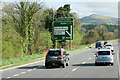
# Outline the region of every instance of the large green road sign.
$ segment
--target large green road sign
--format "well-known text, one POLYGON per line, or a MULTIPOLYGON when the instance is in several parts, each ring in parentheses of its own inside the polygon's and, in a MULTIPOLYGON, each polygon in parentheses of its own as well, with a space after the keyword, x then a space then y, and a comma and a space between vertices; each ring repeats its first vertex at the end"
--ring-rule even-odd
POLYGON ((53 25, 53 40, 73 40, 73 18, 54 18, 53 25))

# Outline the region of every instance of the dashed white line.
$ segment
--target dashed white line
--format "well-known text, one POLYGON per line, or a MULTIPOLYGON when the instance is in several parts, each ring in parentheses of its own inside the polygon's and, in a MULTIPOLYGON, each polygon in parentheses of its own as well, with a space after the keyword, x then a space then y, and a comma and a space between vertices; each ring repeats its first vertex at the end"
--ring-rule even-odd
POLYGON ((32 69, 27 70, 30 71, 32 71, 32 69))
POLYGON ((8 77, 6 78, 10 78, 12 77, 8 77))
POLYGON ((91 59, 90 57, 89 59, 91 59))
POLYGON ((20 74, 16 74, 13 76, 18 76, 20 74))
POLYGON ((82 64, 85 64, 87 62, 82 62, 82 64))
POLYGON ((25 72, 21 72, 21 74, 27 73, 25 72))
POLYGON ((77 70, 77 68, 75 68, 71 71, 73 71, 77 70))

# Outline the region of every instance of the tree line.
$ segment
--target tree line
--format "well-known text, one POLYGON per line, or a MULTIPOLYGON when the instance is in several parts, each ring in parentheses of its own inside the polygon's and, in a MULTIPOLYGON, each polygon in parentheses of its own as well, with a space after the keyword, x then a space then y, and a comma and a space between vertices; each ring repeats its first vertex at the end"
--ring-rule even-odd
MULTIPOLYGON (((82 23, 82 21, 78 18, 77 18, 75 14, 71 13, 70 4, 65 4, 62 8, 62 6, 55 10, 47 8, 44 8, 42 3, 34 2, 18 2, 16 3, 8 3, 4 4, 4 6, 2 10, 2 50, 2 58, 4 59, 8 59, 16 57, 20 57, 28 55, 37 54, 41 53, 51 48, 55 48, 55 42, 56 41, 52 40, 52 26, 53 18, 62 18, 73 17, 74 19, 74 31, 72 43, 73 47, 75 47, 79 46, 83 44, 87 44, 92 43, 99 40, 104 39, 112 39, 117 37, 111 37, 111 35, 116 35, 111 32, 108 32, 107 28, 106 27, 106 31, 102 31, 102 34, 99 30, 99 28, 94 30, 89 30, 91 31, 86 32, 86 29, 80 27, 80 23, 82 23)), ((65 44, 64 45, 63 47, 66 49, 70 48, 69 47, 69 42, 68 40, 66 41, 58 41, 58 48, 61 48, 61 43, 65 44)), ((102 29, 104 28, 103 26, 102 29)), ((117 31, 116 32, 117 34, 117 31)))

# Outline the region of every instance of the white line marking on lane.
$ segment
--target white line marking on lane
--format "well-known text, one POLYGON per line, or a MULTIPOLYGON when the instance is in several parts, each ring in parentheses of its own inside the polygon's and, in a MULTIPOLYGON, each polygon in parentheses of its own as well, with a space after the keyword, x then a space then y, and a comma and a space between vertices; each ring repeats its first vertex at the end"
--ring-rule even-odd
POLYGON ((27 70, 30 71, 32 71, 32 69, 27 70))
POLYGON ((18 76, 20 74, 14 74, 16 75, 12 75, 14 76, 18 76))
POLYGON ((23 74, 27 72, 22 72, 19 74, 23 74))
POLYGON ((71 71, 73 71, 77 70, 77 68, 75 68, 71 71))
POLYGON ((87 62, 82 62, 82 64, 85 64, 87 62))
POLYGON ((10 78, 12 77, 8 77, 6 78, 10 78))
POLYGON ((89 59, 91 59, 90 57, 89 59))

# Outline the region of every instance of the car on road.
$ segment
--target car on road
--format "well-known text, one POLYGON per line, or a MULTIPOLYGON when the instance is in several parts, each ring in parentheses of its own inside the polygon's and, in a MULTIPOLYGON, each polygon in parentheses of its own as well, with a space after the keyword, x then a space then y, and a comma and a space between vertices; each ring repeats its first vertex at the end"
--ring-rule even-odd
POLYGON ((113 65, 114 58, 113 54, 110 49, 102 49, 98 50, 98 51, 96 55, 95 61, 95 65, 102 64, 100 63, 107 64, 105 63, 113 65))
POLYGON ((98 47, 102 48, 102 43, 100 42, 96 42, 95 48, 99 48, 98 47))
POLYGON ((106 41, 104 41, 104 45, 105 45, 109 42, 106 41))
POLYGON ((109 44, 104 45, 104 48, 109 49, 113 52, 114 50, 113 51, 113 47, 112 43, 107 43, 109 44))
POLYGON ((47 50, 47 52, 45 62, 45 67, 48 68, 51 66, 51 67, 54 66, 58 66, 58 67, 62 66, 64 68, 69 65, 69 54, 67 53, 66 52, 64 49, 51 49, 47 50))

